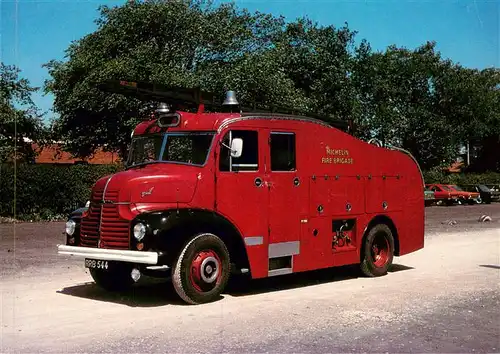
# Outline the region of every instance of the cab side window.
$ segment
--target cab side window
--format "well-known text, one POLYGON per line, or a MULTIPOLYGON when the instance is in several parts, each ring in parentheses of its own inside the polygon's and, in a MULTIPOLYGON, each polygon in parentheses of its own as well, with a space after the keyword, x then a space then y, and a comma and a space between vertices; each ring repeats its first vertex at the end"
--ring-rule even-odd
POLYGON ((222 145, 220 147, 220 154, 219 167, 220 171, 230 171, 234 172, 243 171, 258 171, 258 131, 242 130, 232 130, 234 131, 227 132, 222 140, 222 145), (235 138, 241 138, 243 141, 243 148, 241 156, 237 158, 231 156, 229 147, 231 146, 231 139, 235 138))
POLYGON ((270 139, 271 171, 292 171, 296 170, 296 141, 294 133, 276 132, 271 132, 270 139))

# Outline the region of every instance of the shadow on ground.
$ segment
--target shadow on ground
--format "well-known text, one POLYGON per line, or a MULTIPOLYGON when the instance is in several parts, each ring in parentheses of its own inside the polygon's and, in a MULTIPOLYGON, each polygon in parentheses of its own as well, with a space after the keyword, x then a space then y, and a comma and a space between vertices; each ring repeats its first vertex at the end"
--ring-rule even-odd
POLYGON ((125 305, 131 307, 158 307, 168 305, 183 305, 185 303, 179 299, 174 290, 171 282, 164 279, 157 279, 143 278, 129 290, 121 292, 110 292, 102 289, 96 285, 93 281, 69 287, 66 287, 56 293, 77 297, 99 301, 115 303, 125 305))
MULTIPOLYGON (((226 293, 236 296, 245 296, 293 289, 322 284, 356 279, 364 276, 360 274, 359 265, 351 265, 339 267, 298 273, 293 274, 254 280, 249 280, 248 277, 235 277, 226 289, 226 293)), ((393 264, 389 272, 391 273, 414 268, 398 264, 393 264)))
POLYGON ((478 265, 481 267, 496 269, 500 269, 500 266, 498 265, 478 265))
MULTIPOLYGON (((100 288, 92 282, 66 287, 56 292, 60 294, 100 301, 115 303, 133 307, 157 307, 169 305, 187 305, 177 296, 170 279, 161 278, 157 279, 144 277, 128 291, 122 292, 108 292, 100 288)), ((243 275, 233 276, 228 284, 224 293, 237 297, 246 296, 293 289, 328 283, 355 279, 361 276, 358 266, 346 266, 334 268, 312 271, 256 280, 251 280, 249 276, 243 275)), ((390 273, 413 269, 414 268, 394 263, 389 271, 390 273)))

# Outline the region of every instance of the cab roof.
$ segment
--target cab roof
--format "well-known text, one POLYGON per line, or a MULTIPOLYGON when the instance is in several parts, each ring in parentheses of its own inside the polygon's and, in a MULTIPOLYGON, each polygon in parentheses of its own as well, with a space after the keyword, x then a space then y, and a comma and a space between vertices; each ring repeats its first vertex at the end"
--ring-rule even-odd
POLYGON ((133 135, 144 135, 164 132, 203 131, 210 131, 214 132, 222 130, 226 126, 232 123, 251 120, 264 120, 298 122, 313 124, 329 128, 336 128, 346 132, 350 129, 346 121, 339 124, 330 124, 324 121, 310 117, 282 114, 254 112, 226 113, 209 113, 205 112, 201 113, 181 112, 178 111, 171 114, 173 119, 178 119, 177 123, 173 123, 172 126, 162 126, 157 118, 148 119, 138 124, 134 130, 133 135))

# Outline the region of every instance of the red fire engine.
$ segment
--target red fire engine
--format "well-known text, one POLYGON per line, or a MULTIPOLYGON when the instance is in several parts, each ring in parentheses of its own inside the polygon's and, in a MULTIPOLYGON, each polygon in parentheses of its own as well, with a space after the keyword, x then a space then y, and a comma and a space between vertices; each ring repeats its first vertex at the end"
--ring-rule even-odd
POLYGON ((139 279, 140 275, 161 266, 169 271, 176 292, 186 303, 195 304, 213 301, 221 295, 232 272, 248 272, 253 279, 359 263, 362 272, 369 277, 385 275, 395 256, 401 256, 424 248, 424 183, 419 166, 410 154, 357 139, 351 135, 347 124, 291 114, 257 110, 248 113, 239 105, 233 92, 229 91, 224 102, 218 105, 213 95, 198 90, 174 89, 159 85, 120 81, 103 87, 116 93, 129 94, 144 101, 161 103, 154 117, 141 122, 134 130, 125 170, 98 180, 92 188, 90 203, 79 218, 71 217, 66 226, 66 245, 58 245, 58 253, 82 257, 97 285, 109 290, 125 289, 139 279), (196 109, 190 111, 188 104, 195 104, 196 109), (208 113, 209 106, 219 111, 208 113))

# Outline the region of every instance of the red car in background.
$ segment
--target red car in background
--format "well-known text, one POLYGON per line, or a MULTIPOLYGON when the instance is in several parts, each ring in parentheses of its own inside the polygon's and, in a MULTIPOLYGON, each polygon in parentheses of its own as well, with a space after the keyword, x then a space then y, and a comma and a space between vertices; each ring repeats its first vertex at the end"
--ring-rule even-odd
POLYGON ((458 195, 458 203, 460 204, 465 203, 470 204, 481 203, 480 193, 476 192, 469 192, 465 191, 456 185, 446 185, 450 190, 458 195))
POLYGON ((448 205, 451 205, 459 201, 459 193, 450 189, 447 185, 441 184, 426 184, 426 187, 430 190, 434 192, 435 199, 438 205, 444 203, 448 205))

